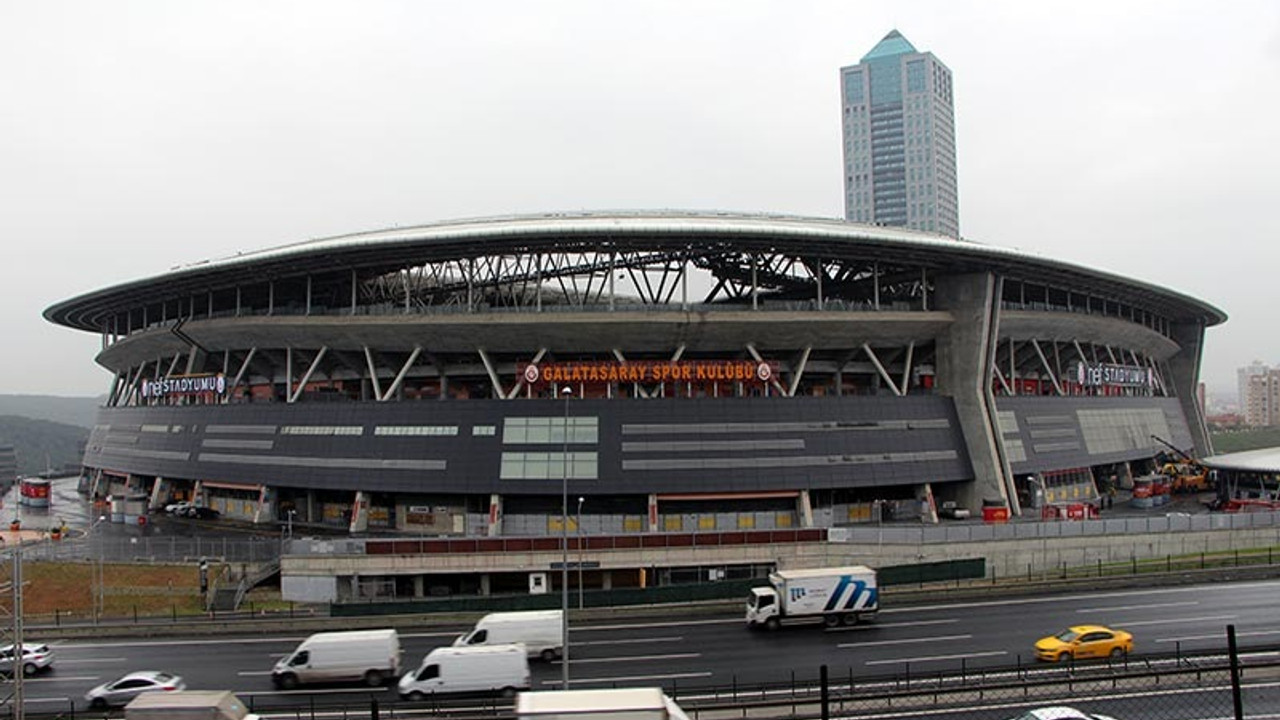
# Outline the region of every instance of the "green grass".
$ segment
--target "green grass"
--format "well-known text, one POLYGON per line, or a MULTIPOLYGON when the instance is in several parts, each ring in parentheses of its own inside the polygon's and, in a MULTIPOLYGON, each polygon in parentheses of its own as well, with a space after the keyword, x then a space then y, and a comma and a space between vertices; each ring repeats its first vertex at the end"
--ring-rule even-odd
POLYGON ((1234 431, 1222 431, 1214 432, 1210 435, 1215 454, 1233 453, 1266 448, 1280 447, 1280 428, 1275 427, 1259 429, 1234 431))

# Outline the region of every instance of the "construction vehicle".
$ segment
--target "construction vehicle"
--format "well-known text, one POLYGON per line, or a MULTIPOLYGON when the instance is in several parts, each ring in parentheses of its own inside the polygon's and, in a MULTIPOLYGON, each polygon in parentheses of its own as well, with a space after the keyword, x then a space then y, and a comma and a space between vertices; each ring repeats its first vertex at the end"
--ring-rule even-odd
POLYGON ((1211 490, 1213 486, 1208 469, 1189 453, 1183 451, 1167 441, 1155 435, 1150 437, 1171 450, 1172 454, 1161 452, 1165 460, 1160 466, 1160 474, 1166 477, 1172 493, 1193 493, 1211 490))

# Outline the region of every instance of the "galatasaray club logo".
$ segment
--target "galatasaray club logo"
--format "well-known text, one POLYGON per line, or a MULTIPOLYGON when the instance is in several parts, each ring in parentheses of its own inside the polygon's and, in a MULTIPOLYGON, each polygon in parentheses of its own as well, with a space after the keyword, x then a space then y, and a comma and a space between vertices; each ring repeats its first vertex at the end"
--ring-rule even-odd
POLYGON ((539 367, 535 364, 528 364, 523 372, 523 377, 526 383, 531 384, 536 384, 540 378, 540 372, 539 367))
POLYGON ((772 369, 768 363, 761 362, 757 365, 756 372, 758 379, 762 382, 769 382, 772 378, 772 369))

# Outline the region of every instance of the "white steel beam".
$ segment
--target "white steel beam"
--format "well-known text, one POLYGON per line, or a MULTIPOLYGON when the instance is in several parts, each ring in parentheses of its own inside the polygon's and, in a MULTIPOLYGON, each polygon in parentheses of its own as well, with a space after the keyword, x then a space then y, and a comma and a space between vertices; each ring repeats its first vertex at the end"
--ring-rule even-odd
POLYGON ((319 350, 298 384, 296 389, 289 397, 288 402, 292 403, 297 401, 302 393, 305 386, 312 376, 318 367, 321 361, 327 352, 328 346, 322 346, 319 350))
POLYGON ((864 352, 870 359, 880 376, 884 381, 892 390, 896 396, 902 396, 902 391, 890 376, 878 357, 873 350, 866 342, 861 345, 864 352))

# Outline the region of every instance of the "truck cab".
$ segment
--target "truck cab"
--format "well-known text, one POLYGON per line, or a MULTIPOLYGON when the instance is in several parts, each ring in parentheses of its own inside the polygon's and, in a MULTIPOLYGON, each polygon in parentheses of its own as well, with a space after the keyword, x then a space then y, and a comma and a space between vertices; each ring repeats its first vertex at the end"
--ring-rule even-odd
POLYGON ((775 629, 779 624, 779 605, 777 592, 771 587, 757 587, 751 589, 746 608, 746 620, 749 627, 763 626, 769 629, 775 629))

